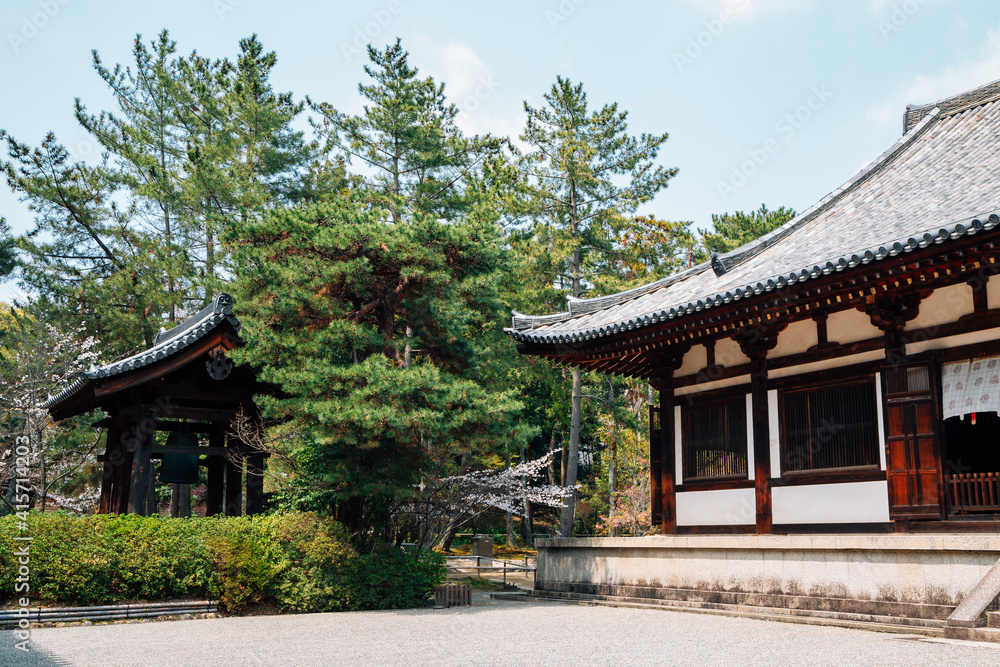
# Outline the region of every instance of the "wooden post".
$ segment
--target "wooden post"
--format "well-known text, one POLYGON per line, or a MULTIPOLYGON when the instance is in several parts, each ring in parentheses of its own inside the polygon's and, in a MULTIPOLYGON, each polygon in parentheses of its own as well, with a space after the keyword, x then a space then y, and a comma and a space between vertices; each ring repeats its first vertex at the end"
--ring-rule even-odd
POLYGON ((767 391, 767 353, 776 346, 779 332, 787 325, 778 323, 765 328, 761 326, 746 328, 733 337, 739 344, 743 352, 751 361, 751 414, 752 432, 748 435, 752 439, 754 451, 755 513, 756 533, 761 534, 772 533, 771 475, 769 413, 767 391))
POLYGON ((230 451, 226 461, 225 516, 240 516, 242 512, 242 478, 243 458, 240 450, 242 443, 234 438, 230 438, 228 447, 230 451))
POLYGON ((151 452, 155 436, 155 420, 146 415, 146 410, 140 410, 140 417, 136 424, 134 439, 135 448, 133 454, 131 477, 128 498, 127 512, 137 514, 144 515, 146 510, 148 489, 151 482, 150 476, 151 466, 151 452))
POLYGON ((254 515, 262 513, 263 509, 263 470, 264 458, 262 454, 258 453, 254 453, 247 456, 246 485, 246 515, 254 515))
POLYGON ((675 436, 673 394, 673 369, 669 368, 664 371, 664 376, 659 383, 660 431, 660 482, 661 534, 676 534, 677 530, 676 520, 675 461, 675 436))
MULTIPOLYGON (((151 460, 149 468, 149 478, 147 488, 146 506, 144 516, 151 516, 158 515, 158 508, 156 498, 156 462, 151 460)), ((155 432, 153 437, 155 438, 155 432)))
MULTIPOLYGON (((208 471, 206 502, 206 516, 213 516, 223 513, 224 501, 224 494, 225 458, 217 455, 208 456, 208 471)), ((214 448, 220 448, 224 446, 224 432, 220 430, 213 430, 209 435, 210 446, 214 448)))
POLYGON ((691 346, 687 345, 681 348, 674 349, 661 360, 659 367, 659 377, 650 384, 659 392, 660 439, 658 443, 651 443, 650 462, 651 471, 652 513, 656 514, 659 509, 661 534, 676 534, 676 479, 677 475, 675 450, 679 444, 675 440, 674 405, 673 379, 675 371, 680 368, 684 356, 691 346))
POLYGON ((752 434, 754 449, 754 460, 756 511, 756 533, 761 534, 772 533, 771 478, 769 425, 769 415, 767 391, 767 378, 766 357, 762 356, 755 359, 751 357, 751 380, 752 434))
POLYGON ((112 512, 112 502, 117 468, 122 463, 119 451, 121 436, 121 429, 113 416, 112 421, 106 432, 106 443, 100 501, 98 513, 105 514, 112 512))

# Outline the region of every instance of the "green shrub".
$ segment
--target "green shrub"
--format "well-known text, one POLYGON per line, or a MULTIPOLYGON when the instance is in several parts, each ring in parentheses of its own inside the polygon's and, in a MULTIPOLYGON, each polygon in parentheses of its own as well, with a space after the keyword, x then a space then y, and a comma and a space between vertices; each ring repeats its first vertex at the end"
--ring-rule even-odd
MULTIPOLYGON (((82 517, 62 513, 30 514, 25 535, 30 535, 31 598, 57 603, 102 604, 140 599, 209 598, 217 600, 225 610, 237 613, 261 603, 274 604, 285 611, 302 612, 414 607, 423 604, 435 584, 444 580, 443 558, 431 553, 408 554, 384 545, 371 554, 357 554, 342 526, 329 519, 306 513, 290 513, 255 517, 170 519, 155 517, 104 515, 82 517)), ((26 543, 13 540, 22 533, 14 516, 0 518, 0 597, 14 597, 18 565, 14 550, 26 543)))

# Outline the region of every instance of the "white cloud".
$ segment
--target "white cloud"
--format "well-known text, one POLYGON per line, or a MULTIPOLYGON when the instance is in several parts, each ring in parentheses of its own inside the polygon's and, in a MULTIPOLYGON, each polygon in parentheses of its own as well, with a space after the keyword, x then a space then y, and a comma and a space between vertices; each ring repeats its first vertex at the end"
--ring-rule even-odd
POLYGON ((725 11, 730 12, 735 20, 752 20, 761 14, 776 13, 784 13, 812 8, 813 0, 686 0, 689 4, 693 4, 709 15, 718 15, 725 11))
POLYGON ((423 74, 430 74, 436 81, 445 83, 445 92, 448 100, 460 109, 455 123, 465 132, 471 134, 483 134, 487 132, 502 135, 516 136, 521 132, 523 123, 519 99, 512 107, 503 81, 496 79, 491 67, 481 59, 468 43, 451 40, 443 45, 418 37, 415 52, 420 55, 411 55, 411 64, 417 64, 423 74))
POLYGON ((864 112, 867 121, 883 126, 891 124, 901 124, 905 106, 909 104, 921 105, 935 102, 1000 79, 1000 30, 987 30, 987 41, 974 58, 957 64, 952 64, 937 72, 919 74, 898 86, 880 102, 872 105, 864 112))

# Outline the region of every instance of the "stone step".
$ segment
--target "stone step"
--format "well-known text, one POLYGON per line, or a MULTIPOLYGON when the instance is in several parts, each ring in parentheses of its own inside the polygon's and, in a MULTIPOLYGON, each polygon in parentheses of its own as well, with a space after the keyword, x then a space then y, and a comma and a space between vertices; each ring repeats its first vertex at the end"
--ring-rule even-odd
POLYGON ((987 612, 986 615, 988 628, 1000 628, 1000 612, 987 612))
POLYGON ((944 629, 944 638, 984 642, 1000 643, 1000 628, 994 627, 978 627, 974 628, 947 626, 944 629))
POLYGON ((867 614, 857 614, 799 609, 760 607, 745 605, 733 605, 721 603, 658 599, 630 598, 618 596, 595 596, 571 593, 553 594, 549 592, 532 591, 526 594, 492 594, 491 598, 505 600, 542 601, 657 609, 703 613, 777 621, 826 625, 887 632, 942 636, 944 622, 936 619, 918 619, 867 614))
POLYGON ((662 600, 685 602, 721 604, 782 609, 804 610, 943 621, 955 610, 954 605, 925 604, 884 600, 864 600, 813 595, 797 595, 673 588, 642 586, 617 586, 576 583, 535 585, 534 594, 575 594, 633 599, 654 604, 662 600))

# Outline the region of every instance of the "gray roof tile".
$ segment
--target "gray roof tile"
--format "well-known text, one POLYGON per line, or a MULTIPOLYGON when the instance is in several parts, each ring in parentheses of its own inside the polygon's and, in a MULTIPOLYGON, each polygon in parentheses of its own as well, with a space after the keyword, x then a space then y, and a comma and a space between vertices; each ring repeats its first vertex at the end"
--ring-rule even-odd
POLYGON ((539 343, 577 342, 645 326, 863 264, 992 228, 1000 222, 1000 153, 1000 81, 926 107, 908 107, 906 133, 882 155, 838 189, 778 229, 715 260, 720 276, 709 261, 654 283, 605 297, 569 300, 567 312, 535 317, 515 313, 508 334, 519 341, 539 343))

